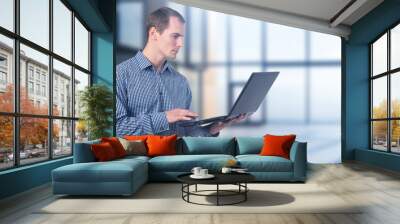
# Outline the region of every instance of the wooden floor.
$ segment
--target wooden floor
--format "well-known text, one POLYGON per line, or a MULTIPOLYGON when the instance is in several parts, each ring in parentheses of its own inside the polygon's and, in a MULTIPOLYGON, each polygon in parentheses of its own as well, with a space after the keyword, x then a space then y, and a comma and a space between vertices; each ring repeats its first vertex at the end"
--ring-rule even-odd
POLYGON ((43 186, 0 202, 0 223, 27 223, 31 224, 70 223, 85 223, 126 224, 130 223, 145 224, 155 224, 159 223, 166 224, 194 223, 203 224, 215 224, 224 223, 235 224, 244 223, 248 224, 259 223, 302 223, 306 224, 319 223, 363 223, 396 224, 400 223, 400 174, 391 172, 357 163, 345 163, 347 164, 325 165, 316 165, 314 164, 309 166, 308 183, 316 183, 335 193, 346 201, 352 201, 363 202, 368 205, 363 208, 361 213, 353 214, 242 214, 129 214, 37 214, 32 212, 37 208, 53 200, 54 200, 49 185, 43 186))

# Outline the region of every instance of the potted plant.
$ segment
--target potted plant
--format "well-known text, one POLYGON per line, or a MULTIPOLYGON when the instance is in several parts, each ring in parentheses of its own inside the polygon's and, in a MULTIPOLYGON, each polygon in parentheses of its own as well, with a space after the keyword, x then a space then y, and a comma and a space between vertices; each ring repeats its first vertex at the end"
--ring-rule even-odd
POLYGON ((88 135, 89 140, 91 140, 111 135, 108 130, 112 128, 113 102, 113 95, 110 89, 104 85, 100 84, 96 84, 87 87, 79 93, 79 105, 82 110, 81 119, 84 120, 79 123, 82 127, 83 123, 87 127, 88 135))

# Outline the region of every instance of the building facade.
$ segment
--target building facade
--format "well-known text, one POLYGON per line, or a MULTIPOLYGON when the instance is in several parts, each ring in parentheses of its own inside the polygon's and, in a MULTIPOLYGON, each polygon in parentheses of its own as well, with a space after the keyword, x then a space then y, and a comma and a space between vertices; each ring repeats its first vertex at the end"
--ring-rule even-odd
MULTIPOLYGON (((21 94, 25 92, 34 109, 41 109, 42 111, 49 108, 49 71, 48 66, 32 58, 26 56, 25 52, 21 51, 20 58, 20 84, 21 94)), ((72 111, 72 77, 66 72, 54 69, 52 94, 53 98, 53 115, 61 117, 71 117, 72 111)), ((12 48, 4 43, 0 42, 0 94, 4 94, 8 91, 7 87, 10 86, 14 87, 13 59, 14 60, 12 48)), ((61 124, 55 124, 61 127, 57 129, 59 133, 57 136, 58 140, 55 140, 55 144, 59 146, 59 144, 69 145, 71 143, 72 137, 70 132, 72 123, 65 120, 60 120, 61 124)), ((21 106, 21 113, 29 112, 31 110, 26 110, 22 104, 21 106)), ((74 84, 80 84, 77 79, 74 84)), ((76 115, 79 116, 79 109, 76 115)), ((74 103, 79 105, 79 101, 74 103)))

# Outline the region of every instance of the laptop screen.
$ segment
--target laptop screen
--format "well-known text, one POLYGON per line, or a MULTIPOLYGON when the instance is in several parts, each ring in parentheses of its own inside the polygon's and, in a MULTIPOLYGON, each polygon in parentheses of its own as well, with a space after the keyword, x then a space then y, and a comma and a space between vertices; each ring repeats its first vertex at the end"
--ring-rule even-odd
POLYGON ((246 84, 242 90, 239 96, 236 100, 229 114, 229 117, 235 117, 241 114, 248 113, 252 113, 256 112, 278 75, 280 72, 254 72, 250 77, 246 84))

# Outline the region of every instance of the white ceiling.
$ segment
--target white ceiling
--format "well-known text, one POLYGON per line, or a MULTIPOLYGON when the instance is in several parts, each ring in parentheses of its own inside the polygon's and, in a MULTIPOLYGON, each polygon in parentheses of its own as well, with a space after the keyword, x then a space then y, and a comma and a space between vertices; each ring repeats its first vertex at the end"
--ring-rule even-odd
POLYGON ((273 9, 294 14, 328 20, 331 18, 345 6, 351 0, 252 0, 248 1, 238 0, 226 0, 227 2, 238 3, 242 3, 253 6, 257 7, 273 9))
POLYGON ((220 12, 235 15, 246 17, 279 24, 325 33, 331 34, 344 37, 348 37, 351 31, 350 26, 378 5, 384 0, 174 0, 175 2, 186 5, 220 12), (345 11, 341 9, 346 8, 345 11))

